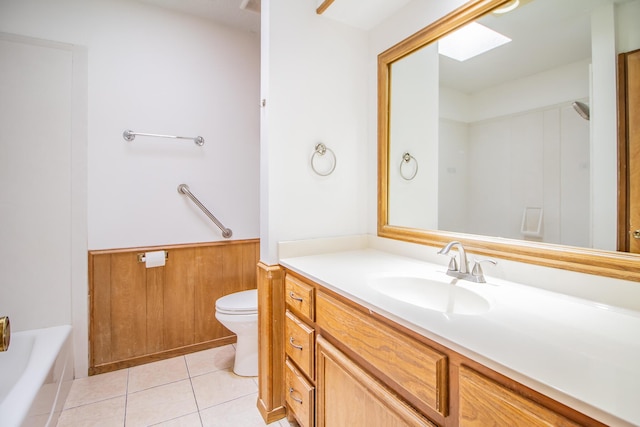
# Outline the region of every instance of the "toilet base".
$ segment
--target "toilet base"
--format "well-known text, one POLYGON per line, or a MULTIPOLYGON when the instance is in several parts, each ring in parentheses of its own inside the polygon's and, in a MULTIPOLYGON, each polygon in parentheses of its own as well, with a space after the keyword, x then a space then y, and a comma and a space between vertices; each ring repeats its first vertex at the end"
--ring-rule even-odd
POLYGON ((257 335, 248 335, 244 334, 237 337, 236 350, 233 371, 237 376, 244 376, 253 377, 258 376, 258 339, 257 335))

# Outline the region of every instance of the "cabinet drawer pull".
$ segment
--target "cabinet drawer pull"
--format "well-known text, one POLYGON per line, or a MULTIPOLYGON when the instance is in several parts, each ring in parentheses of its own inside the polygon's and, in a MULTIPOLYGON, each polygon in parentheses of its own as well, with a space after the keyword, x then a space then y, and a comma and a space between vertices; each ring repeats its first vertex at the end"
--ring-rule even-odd
POLYGON ((292 292, 290 292, 289 296, 294 300, 301 302, 303 301, 303 298, 298 297, 292 292))
POLYGON ((303 400, 295 397, 293 396, 294 388, 292 387, 289 388, 290 397, 296 402, 300 404, 303 404, 303 400))
POLYGON ((295 349, 303 350, 303 346, 298 345, 294 344, 294 338, 292 337, 291 336, 289 342, 292 347, 297 348, 295 349))

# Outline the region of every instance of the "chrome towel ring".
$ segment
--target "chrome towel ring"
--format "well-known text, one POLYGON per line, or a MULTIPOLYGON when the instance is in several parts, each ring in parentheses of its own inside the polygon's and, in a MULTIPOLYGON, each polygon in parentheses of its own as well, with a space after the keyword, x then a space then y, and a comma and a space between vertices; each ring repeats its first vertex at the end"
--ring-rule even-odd
POLYGON ((337 162, 336 158, 335 153, 324 144, 319 142, 315 147, 314 152, 311 157, 311 162, 310 160, 312 170, 318 175, 323 176, 327 176, 331 174, 335 169, 337 162), (322 171, 318 170, 315 164, 316 158, 320 158, 328 152, 332 158, 331 167, 326 171, 322 171))
POLYGON ((418 161, 408 152, 403 153, 402 158, 400 165, 400 174, 404 180, 413 180, 418 172, 418 161), (408 173, 403 170, 403 166, 407 165, 407 169, 413 159, 414 164, 413 171, 410 170, 408 173))

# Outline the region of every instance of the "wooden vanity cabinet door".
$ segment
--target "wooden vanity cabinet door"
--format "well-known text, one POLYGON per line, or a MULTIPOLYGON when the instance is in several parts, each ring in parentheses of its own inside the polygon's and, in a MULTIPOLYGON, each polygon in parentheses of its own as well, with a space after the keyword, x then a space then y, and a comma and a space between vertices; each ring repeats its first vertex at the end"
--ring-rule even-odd
POLYGON ((314 376, 314 330, 304 323, 287 309, 285 320, 285 352, 304 372, 307 376, 313 380, 314 376))
POLYGON ((287 274, 285 278, 285 302, 297 315, 302 316, 311 321, 315 321, 315 303, 314 298, 315 290, 314 286, 308 284, 289 274, 287 274))
POLYGON ((291 411, 301 427, 314 427, 315 403, 314 388, 297 369, 288 358, 285 362, 285 399, 289 410, 291 411))
POLYGON ((432 427, 436 426, 370 376, 336 348, 319 336, 317 340, 317 413, 316 417, 317 427, 352 426, 384 427, 427 426, 432 427))
POLYGON ((525 398, 488 378, 465 366, 460 366, 460 382, 459 386, 460 404, 459 427, 483 427, 489 425, 497 427, 503 426, 508 427, 516 426, 541 427, 574 427, 580 425, 547 408, 525 398))
POLYGON ((448 416, 448 359, 446 355, 415 339, 385 324, 369 315, 351 307, 322 292, 317 292, 316 311, 318 333, 325 333, 343 344, 386 377, 388 386, 425 413, 429 410, 434 411, 443 416, 448 416))

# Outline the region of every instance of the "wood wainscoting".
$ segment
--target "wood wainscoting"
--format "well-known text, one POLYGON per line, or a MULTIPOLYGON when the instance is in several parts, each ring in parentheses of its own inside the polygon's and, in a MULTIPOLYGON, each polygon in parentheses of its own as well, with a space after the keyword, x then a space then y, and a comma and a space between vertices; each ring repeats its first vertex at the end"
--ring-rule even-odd
POLYGON ((230 293, 257 288, 256 266, 259 260, 259 239, 151 247, 89 251, 89 376, 236 342, 236 336, 219 323, 214 315, 215 300, 230 293), (168 258, 164 267, 145 268, 145 263, 138 260, 138 253, 162 250, 168 251, 168 258))

